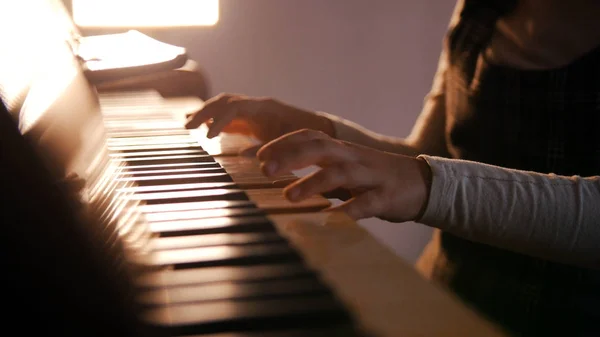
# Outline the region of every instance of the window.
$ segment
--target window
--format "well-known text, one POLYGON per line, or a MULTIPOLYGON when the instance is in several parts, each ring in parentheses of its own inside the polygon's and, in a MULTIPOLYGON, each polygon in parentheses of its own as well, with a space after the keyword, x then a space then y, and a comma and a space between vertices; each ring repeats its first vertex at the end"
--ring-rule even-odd
POLYGON ((208 26, 216 24, 219 19, 219 0, 72 0, 73 17, 76 24, 82 27, 167 27, 190 26, 208 26))

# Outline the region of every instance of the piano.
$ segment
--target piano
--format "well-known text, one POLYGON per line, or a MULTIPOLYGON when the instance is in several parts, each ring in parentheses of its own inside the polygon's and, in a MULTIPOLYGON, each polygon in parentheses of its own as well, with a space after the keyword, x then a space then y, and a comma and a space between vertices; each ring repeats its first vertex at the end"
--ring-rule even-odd
POLYGON ((182 119, 203 105, 201 98, 188 96, 166 98, 152 90, 100 92, 87 80, 63 33, 54 27, 57 2, 19 1, 20 5, 0 6, 5 18, 0 36, 3 47, 0 57, 0 178, 3 276, 5 313, 2 328, 29 335, 93 336, 202 336, 221 337, 284 336, 505 336, 503 332, 441 288, 421 278, 416 271, 343 213, 324 212, 331 202, 318 196, 300 203, 290 203, 281 196, 282 188, 297 178, 292 174, 270 179, 262 175, 255 159, 237 156, 238 150, 253 141, 240 136, 226 135, 206 140, 204 130, 185 130, 182 119), (85 185, 76 189, 67 182, 73 174, 85 180, 85 185), (50 27, 40 28, 30 13, 46 20, 50 27))

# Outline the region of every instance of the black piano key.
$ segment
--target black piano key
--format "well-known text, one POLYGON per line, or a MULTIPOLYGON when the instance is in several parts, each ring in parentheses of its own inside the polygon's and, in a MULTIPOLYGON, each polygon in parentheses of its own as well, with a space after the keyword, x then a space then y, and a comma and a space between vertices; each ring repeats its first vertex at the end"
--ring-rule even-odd
MULTIPOLYGON (((160 114, 144 114, 144 120, 140 121, 139 115, 109 115, 111 116, 104 115, 104 124, 109 130, 113 124, 116 128, 121 127, 128 127, 141 125, 144 126, 155 126, 158 124, 165 124, 168 128, 172 128, 172 126, 177 126, 176 122, 174 122, 173 117, 166 114, 158 113, 160 114)), ((160 130, 160 126, 156 129, 160 130)))
POLYGON ((191 235, 200 234, 223 233, 252 232, 269 231, 276 231, 275 226, 263 215, 256 216, 234 217, 224 217, 186 220, 163 222, 148 223, 148 230, 163 237, 172 236, 191 235))
POLYGON ((173 151, 189 151, 202 152, 207 153, 200 145, 196 144, 163 144, 165 145, 137 146, 113 146, 109 148, 112 154, 122 154, 126 155, 132 153, 150 152, 163 153, 173 151))
POLYGON ((105 116, 105 120, 112 121, 121 121, 128 122, 132 124, 136 124, 140 123, 140 117, 143 117, 142 122, 157 121, 164 122, 168 122, 172 123, 176 121, 175 115, 167 110, 168 109, 151 110, 147 108, 146 109, 131 107, 126 110, 120 109, 108 110, 103 110, 103 115, 105 116))
POLYGON ((181 131, 181 128, 169 126, 165 126, 164 128, 157 128, 155 129, 149 128, 150 124, 140 125, 126 125, 114 126, 105 128, 108 137, 122 137, 149 136, 157 132, 161 132, 161 134, 178 135, 185 135, 185 133, 181 131))
POLYGON ((173 286, 196 285, 204 283, 225 282, 252 282, 268 280, 277 280, 304 277, 314 275, 314 272, 310 270, 303 264, 286 263, 284 264, 264 264, 253 266, 231 266, 211 267, 195 269, 168 270, 154 271, 140 275, 136 280, 136 284, 141 288, 156 288, 173 286))
POLYGON ((264 214, 265 211, 252 205, 250 206, 235 208, 221 208, 205 209, 182 211, 159 212, 153 213, 145 213, 144 216, 149 223, 164 222, 172 222, 184 220, 196 220, 209 218, 232 217, 244 217, 264 214))
POLYGON ((156 136, 146 137, 142 136, 125 138, 109 138, 107 141, 109 148, 127 146, 161 146, 170 144, 177 145, 184 145, 199 146, 198 142, 192 138, 189 134, 184 135, 176 135, 156 136))
POLYGON ((320 294, 329 294, 331 291, 316 277, 305 277, 301 278, 245 283, 224 282, 176 287, 169 287, 144 291, 139 294, 136 299, 138 303, 149 306, 177 305, 186 303, 223 300, 245 300, 250 299, 301 296, 320 294))
POLYGON ((213 189, 209 190, 188 190, 151 193, 139 193, 127 196, 128 199, 143 201, 147 204, 164 204, 188 202, 196 202, 220 200, 249 200, 247 195, 243 190, 231 189, 213 189))
POLYGON ((238 208, 257 208, 253 201, 247 200, 212 200, 214 201, 195 202, 175 203, 151 205, 141 205, 137 208, 144 214, 180 211, 193 211, 211 209, 238 208))
POLYGON ((158 175, 147 175, 117 178, 118 181, 127 182, 134 182, 139 186, 154 186, 161 185, 186 184, 204 182, 204 183, 211 182, 233 182, 232 178, 225 172, 214 172, 212 173, 196 173, 180 174, 158 175))
POLYGON ((171 144, 161 144, 139 145, 126 145, 122 146, 116 145, 109 145, 109 150, 114 153, 131 153, 151 151, 166 151, 189 150, 195 150, 204 151, 200 145, 196 143, 173 143, 171 144))
POLYGON ((107 139, 110 141, 108 145, 112 145, 118 142, 128 142, 137 138, 152 138, 154 137, 159 138, 174 137, 178 137, 182 140, 186 139, 189 140, 193 140, 188 132, 183 131, 175 129, 165 130, 146 130, 142 129, 138 130, 132 129, 114 129, 110 130, 106 130, 107 139))
POLYGON ((140 120, 134 121, 132 120, 128 121, 123 119, 111 121, 107 120, 104 121, 105 128, 110 134, 113 132, 132 131, 135 132, 145 130, 167 132, 172 130, 179 131, 183 129, 181 123, 176 121, 172 119, 154 120, 148 121, 144 120, 140 120))
POLYGON ((169 334, 192 334, 256 330, 290 328, 302 328, 334 325, 349 322, 350 318, 342 306, 335 298, 325 295, 313 295, 300 298, 296 297, 281 299, 262 299, 243 301, 218 301, 186 304, 149 309, 141 314, 143 319, 152 326, 165 329, 169 334))
POLYGON ((122 158, 145 157, 159 156, 182 155, 209 155, 206 151, 200 149, 194 148, 187 149, 172 149, 140 151, 114 152, 109 155, 112 158, 122 158))
POLYGON ((208 218, 225 217, 238 217, 247 216, 264 215, 264 211, 256 206, 255 203, 249 200, 216 200, 210 201, 183 203, 176 203, 154 204, 149 205, 145 204, 136 207, 144 216, 145 221, 150 223, 163 222, 168 222, 184 220, 195 220, 208 218))
POLYGON ((162 131, 166 132, 173 131, 180 131, 181 127, 177 125, 164 123, 164 126, 158 126, 163 123, 154 123, 140 123, 134 124, 116 123, 112 123, 112 125, 106 125, 106 129, 109 136, 115 134, 127 132, 128 133, 137 133, 141 131, 153 131, 151 132, 162 131))
POLYGON ((222 169, 221 165, 215 161, 211 162, 195 162, 173 163, 157 163, 146 165, 129 164, 126 168, 126 172, 137 172, 157 170, 163 170, 183 168, 211 168, 222 169))
POLYGON ((285 240, 282 236, 275 232, 256 232, 252 233, 229 233, 213 234, 193 235, 170 237, 162 237, 151 239, 149 246, 153 251, 203 247, 229 245, 242 245, 262 243, 269 243, 284 242, 285 240))
POLYGON ((118 174, 119 176, 124 177, 143 177, 164 175, 187 174, 193 174, 216 173, 227 173, 224 168, 220 167, 176 167, 166 170, 145 170, 141 171, 126 169, 118 174))
POLYGON ((181 184, 166 185, 154 186, 136 186, 120 188, 119 191, 127 193, 140 193, 159 192, 172 191, 195 190, 201 190, 224 189, 239 189, 239 187, 236 183, 230 182, 214 182, 212 183, 203 183, 181 184))
POLYGON ((180 163, 205 162, 215 162, 214 158, 209 155, 174 155, 170 156, 155 156, 151 157, 131 158, 111 158, 115 161, 125 162, 132 166, 143 165, 171 164, 180 163))
POLYGON ((344 324, 343 323, 325 327, 307 328, 297 328, 293 329, 285 328, 273 330, 269 330, 265 326, 265 330, 259 329, 252 332, 241 332, 223 333, 195 335, 179 335, 175 337, 310 337, 368 337, 369 335, 362 332, 352 324, 348 323, 344 324))
POLYGON ((171 250, 159 251, 155 251, 142 262, 151 267, 168 266, 178 269, 234 265, 250 265, 266 263, 296 262, 302 259, 292 247, 285 243, 272 243, 270 244, 258 244, 242 246, 218 246, 171 250))
MULTIPOLYGON (((130 112, 129 114, 123 111, 103 111, 103 120, 106 122, 136 123, 139 122, 140 113, 138 112, 131 114, 130 112)), ((161 121, 168 120, 173 121, 173 115, 166 112, 159 112, 155 113, 153 112, 144 111, 143 116, 143 121, 161 121)))
POLYGON ((122 110, 103 110, 103 119, 105 124, 112 123, 116 125, 133 125, 146 124, 167 123, 172 124, 177 123, 173 114, 166 111, 160 111, 138 110, 139 111, 132 110, 128 111, 122 110))
POLYGON ((146 137, 157 137, 169 135, 172 136, 181 136, 190 137, 190 133, 189 130, 181 129, 159 130, 150 130, 146 129, 136 130, 116 130, 107 130, 107 136, 110 138, 123 138, 146 137))
POLYGON ((180 137, 176 138, 168 137, 156 137, 164 139, 164 142, 160 139, 157 142, 154 137, 147 140, 141 140, 140 137, 134 137, 130 143, 127 138, 108 140, 107 142, 109 150, 113 152, 126 152, 145 151, 154 150, 159 151, 159 150, 182 149, 203 149, 200 143, 189 137, 180 137))
POLYGON ((189 167, 184 166, 180 167, 175 167, 168 169, 141 170, 129 169, 126 168, 123 172, 118 173, 118 176, 124 177, 128 176, 135 177, 152 176, 163 175, 186 174, 192 174, 215 173, 228 173, 221 167, 212 166, 206 167, 189 167))

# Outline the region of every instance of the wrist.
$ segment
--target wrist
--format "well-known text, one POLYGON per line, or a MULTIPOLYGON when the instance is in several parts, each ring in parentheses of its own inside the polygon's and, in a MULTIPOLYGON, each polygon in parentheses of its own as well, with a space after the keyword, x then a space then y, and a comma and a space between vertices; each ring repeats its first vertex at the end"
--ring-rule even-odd
POLYGON ((418 157, 417 156, 416 161, 418 167, 419 175, 419 180, 423 193, 422 195, 420 209, 415 218, 414 221, 418 221, 421 219, 427 208, 431 191, 432 179, 432 172, 431 168, 425 159, 418 157))
POLYGON ((312 111, 311 113, 317 118, 315 119, 316 129, 323 132, 329 136, 333 138, 338 139, 338 129, 336 125, 336 120, 337 116, 325 112, 319 111, 312 111))

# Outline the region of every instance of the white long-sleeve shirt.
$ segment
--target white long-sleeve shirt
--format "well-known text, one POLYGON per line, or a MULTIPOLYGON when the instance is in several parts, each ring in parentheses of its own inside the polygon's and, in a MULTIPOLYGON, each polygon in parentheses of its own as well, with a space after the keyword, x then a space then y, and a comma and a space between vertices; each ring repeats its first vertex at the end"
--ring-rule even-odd
MULTIPOLYGON (((432 88, 425 100, 424 107, 411 134, 406 139, 384 136, 366 129, 355 123, 329 114, 322 113, 334 122, 337 137, 385 151, 420 156, 430 164, 433 179, 427 208, 419 222, 474 241, 560 262, 596 268, 600 268, 600 176, 586 177, 572 177, 510 169, 463 160, 451 159, 446 142, 445 125, 444 73, 446 69, 446 59, 442 53, 432 88)), ((497 22, 495 34, 485 53, 490 62, 522 69, 546 69, 565 65, 600 44, 600 2, 585 0, 568 1, 556 0, 526 0, 521 2, 513 13, 497 22)), ((458 1, 449 26, 457 23, 462 1, 458 1)))

